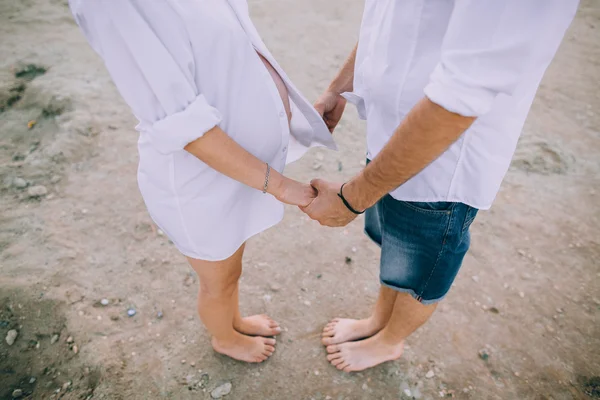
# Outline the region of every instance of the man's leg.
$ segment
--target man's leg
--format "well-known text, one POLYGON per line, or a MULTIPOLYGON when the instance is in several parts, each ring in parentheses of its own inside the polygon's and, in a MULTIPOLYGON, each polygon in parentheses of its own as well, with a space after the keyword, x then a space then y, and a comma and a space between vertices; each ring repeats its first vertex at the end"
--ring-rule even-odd
POLYGON ((437 304, 425 305, 416 300, 410 295, 406 293, 397 293, 392 315, 387 324, 380 332, 369 338, 361 341, 329 345, 327 349, 328 354, 327 359, 337 368, 346 372, 360 371, 382 363, 400 358, 403 352, 404 340, 428 320, 436 308, 437 304))
MULTIPOLYGON (((341 343, 337 341, 327 343, 328 359, 337 368, 348 372, 366 369, 387 361, 399 358, 402 354, 405 339, 428 320, 436 308, 436 303, 445 296, 457 274, 470 243, 469 227, 478 211, 462 203, 411 203, 394 200, 391 196, 386 196, 376 205, 378 213, 366 218, 367 233, 372 239, 381 244, 382 250, 380 270, 380 278, 383 285, 396 294, 391 315, 384 328, 373 336, 361 341, 353 342, 356 338, 341 343)), ((326 333, 339 331, 331 324, 326 333)), ((336 338, 335 334, 324 339, 336 338)))
POLYGON ((381 286, 376 304, 372 313, 368 318, 359 320, 351 319, 336 318, 326 325, 323 331, 322 337, 322 343, 327 346, 366 338, 372 336, 384 328, 391 317, 398 292, 385 286, 381 286))

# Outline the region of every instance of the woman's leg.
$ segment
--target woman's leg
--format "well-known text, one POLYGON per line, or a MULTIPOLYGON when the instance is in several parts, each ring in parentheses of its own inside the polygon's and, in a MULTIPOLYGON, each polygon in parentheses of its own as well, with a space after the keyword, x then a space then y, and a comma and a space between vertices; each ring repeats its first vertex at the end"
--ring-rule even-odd
POLYGON ((269 316, 264 314, 248 316, 249 317, 242 317, 239 310, 239 284, 236 284, 235 292, 233 302, 235 309, 233 324, 234 329, 239 332, 247 335, 268 336, 275 336, 281 334, 281 329, 278 323, 270 318, 269 316))
POLYGON ((213 262, 188 258, 189 263, 198 275, 200 282, 200 287, 198 299, 198 312, 207 329, 213 337, 212 342, 213 348, 218 352, 239 360, 249 362, 261 362, 267 359, 274 351, 275 340, 258 336, 252 337, 241 334, 232 327, 237 308, 236 295, 238 281, 241 275, 244 244, 236 253, 226 260, 213 262))

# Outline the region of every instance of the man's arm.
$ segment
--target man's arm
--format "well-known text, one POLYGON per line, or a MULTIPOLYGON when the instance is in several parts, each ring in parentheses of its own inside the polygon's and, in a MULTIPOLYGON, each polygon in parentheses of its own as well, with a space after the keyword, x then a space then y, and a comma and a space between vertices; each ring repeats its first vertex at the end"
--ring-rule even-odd
POLYGON ((322 115, 325 122, 332 134, 343 114, 346 105, 346 101, 340 94, 346 92, 353 91, 354 70, 357 47, 356 45, 340 70, 327 89, 317 100, 314 105, 315 109, 322 115))
POLYGON ((467 117, 448 111, 425 97, 412 109, 397 129, 391 139, 373 161, 344 187, 344 195, 350 204, 356 209, 363 210, 372 206, 383 196, 401 185, 418 173, 437 158, 455 142, 474 121, 476 117, 467 117))
MULTIPOLYGON (((344 186, 343 195, 351 206, 356 210, 362 211, 372 206, 383 196, 401 185, 418 173, 438 157, 468 129, 474 121, 476 117, 467 117, 448 111, 425 97, 414 107, 396 130, 391 139, 368 166, 344 186)), ((317 179, 310 183, 318 190, 318 197, 307 207, 302 209, 312 218, 319 221, 322 225, 333 226, 345 226, 357 216, 349 211, 338 196, 341 185, 317 179)))

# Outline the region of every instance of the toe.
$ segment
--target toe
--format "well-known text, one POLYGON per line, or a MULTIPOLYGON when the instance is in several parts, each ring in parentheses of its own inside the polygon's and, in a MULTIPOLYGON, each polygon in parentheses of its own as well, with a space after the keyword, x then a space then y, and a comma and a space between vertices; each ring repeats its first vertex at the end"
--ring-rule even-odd
POLYGON ((335 353, 339 351, 339 346, 335 345, 329 345, 327 348, 328 353, 335 353))
POLYGON ((266 351, 273 352, 275 351, 275 347, 274 346, 266 345, 265 348, 266 351))
POLYGON ((334 318, 332 321, 332 323, 336 323, 340 321, 342 319, 338 318, 334 318))
POLYGON ((344 370, 344 368, 348 367, 349 363, 345 362, 343 362, 339 364, 335 367, 339 370, 344 370))
POLYGON ((333 331, 325 331, 322 333, 322 337, 329 337, 334 336, 335 332, 333 331))
POLYGON ((274 346, 276 344, 276 340, 271 338, 264 338, 264 344, 274 346))
POLYGON ((329 354, 327 357, 328 361, 330 361, 330 362, 336 359, 340 359, 342 357, 341 353, 336 353, 332 354, 329 354))
MULTIPOLYGON (((324 337, 322 340, 323 345, 328 346, 334 345, 335 343, 335 339, 332 334, 332 336, 330 337, 324 337)), ((328 350, 329 352, 329 349, 328 350)))
POLYGON ((262 355, 268 358, 274 353, 272 352, 271 352, 264 350, 266 351, 263 351, 262 355))
POLYGON ((329 332, 333 331, 335 327, 332 325, 328 325, 324 327, 323 332, 329 332))
POLYGON ((348 366, 344 368, 343 367, 343 372, 349 373, 355 371, 355 369, 353 369, 353 367, 349 365, 350 366, 348 366))
POLYGON ((337 358, 339 359, 335 359, 329 362, 332 364, 332 365, 337 367, 339 365, 344 363, 346 362, 342 359, 344 358, 337 358))

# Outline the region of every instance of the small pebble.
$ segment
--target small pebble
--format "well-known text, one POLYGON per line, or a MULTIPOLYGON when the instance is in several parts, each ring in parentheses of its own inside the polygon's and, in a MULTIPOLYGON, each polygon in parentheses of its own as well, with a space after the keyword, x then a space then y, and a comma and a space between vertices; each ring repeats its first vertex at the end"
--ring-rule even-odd
POLYGON ((32 384, 36 382, 36 378, 35 377, 31 377, 29 381, 30 384, 32 384))
POLYGON ((131 317, 135 316, 137 312, 136 311, 135 309, 131 308, 127 310, 127 314, 130 318, 131 317))
POLYGON ((28 196, 31 198, 43 197, 43 196, 47 195, 48 191, 46 187, 41 185, 37 185, 29 188, 27 192, 28 196))
POLYGON ((353 253, 356 253, 357 252, 357 248, 356 247, 352 247, 352 249, 351 249, 353 253))
POLYGON ((351 257, 347 256, 345 258, 345 263, 348 264, 352 263, 352 261, 353 261, 351 257))
POLYGON ((69 344, 74 342, 74 340, 72 336, 70 336, 66 339, 66 343, 68 343, 69 344))
POLYGON ((412 393, 410 389, 404 389, 404 394, 409 397, 412 397, 412 393))
POLYGON ((195 367, 196 363, 195 362, 191 362, 190 365, 191 367, 195 367))
POLYGON ((11 329, 13 330, 9 330, 7 334, 5 339, 7 344, 11 347, 14 343, 18 335, 18 334, 17 330, 11 329))
POLYGON ((67 382, 65 382, 62 387, 63 390, 67 390, 71 385, 71 382, 69 381, 67 382))
POLYGON ((102 300, 101 298, 100 304, 103 306, 107 306, 109 304, 109 300, 105 298, 103 298, 102 300))
POLYGON ((163 312, 161 311, 160 310, 157 314, 157 318, 160 319, 164 318, 163 317, 163 312))
POLYGON ((429 370, 426 374, 426 378, 429 379, 433 378, 435 376, 435 372, 433 370, 429 370))
POLYGON ((185 364, 186 362, 185 358, 184 360, 183 358, 181 361, 181 364, 185 364))
POLYGON ((14 178, 13 183, 12 181, 13 186, 19 189, 23 189, 27 187, 28 186, 28 182, 24 179, 20 178, 16 177, 18 178, 14 178))
POLYGON ((525 293, 521 291, 520 293, 519 291, 519 295, 522 299, 523 298, 525 297, 525 293))
POLYGON ((314 373, 314 375, 318 376, 320 373, 318 370, 315 370, 314 373))
POLYGON ((73 347, 73 351, 76 355, 78 353, 78 349, 79 350, 77 345, 74 345, 73 347))
POLYGON ((487 361, 489 358, 489 354, 486 349, 483 349, 479 351, 479 356, 482 360, 487 361))
POLYGON ((24 392, 20 389, 15 389, 12 393, 12 397, 15 399, 22 397, 23 393, 24 392))
POLYGON ((475 275, 476 276, 473 276, 471 277, 474 282, 478 283, 479 281, 479 277, 475 275))
POLYGON ((311 302, 307 300, 305 302, 304 300, 304 305, 309 306, 311 306, 311 302))
POLYGON ((219 399, 227 395, 231 392, 232 388, 232 383, 228 382, 222 385, 221 385, 214 389, 211 393, 211 397, 214 399, 219 399))
POLYGON ((60 335, 56 334, 52 336, 51 339, 51 344, 53 344, 57 342, 59 338, 59 336, 60 335))

